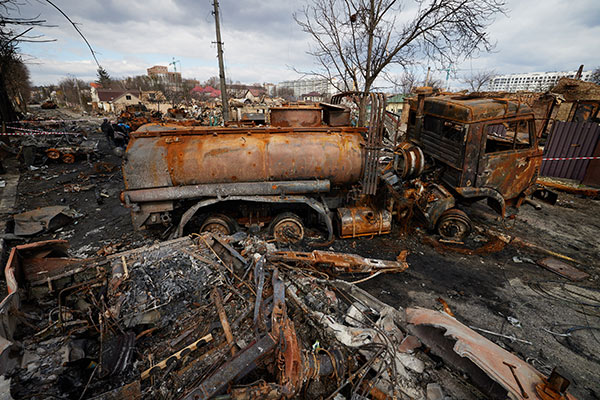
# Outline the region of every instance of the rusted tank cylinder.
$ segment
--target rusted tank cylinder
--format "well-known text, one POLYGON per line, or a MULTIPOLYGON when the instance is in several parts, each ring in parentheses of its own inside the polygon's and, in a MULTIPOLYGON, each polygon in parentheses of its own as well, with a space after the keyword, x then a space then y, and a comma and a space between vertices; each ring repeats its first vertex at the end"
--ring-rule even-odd
POLYGON ((197 133, 193 130, 174 133, 154 132, 143 135, 134 135, 128 147, 123 168, 125 183, 127 190, 199 184, 248 182, 314 180, 329 180, 333 186, 358 182, 362 174, 363 140, 359 129, 316 130, 312 132, 305 129, 301 131, 278 132, 274 129, 234 130, 230 129, 221 134, 218 130, 197 133))

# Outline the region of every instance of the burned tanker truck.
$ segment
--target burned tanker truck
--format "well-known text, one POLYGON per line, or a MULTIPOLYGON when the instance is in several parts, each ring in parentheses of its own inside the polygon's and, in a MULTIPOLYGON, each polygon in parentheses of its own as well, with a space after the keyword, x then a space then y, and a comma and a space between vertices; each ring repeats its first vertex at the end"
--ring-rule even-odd
MULTIPOLYGON (((134 227, 138 229, 155 225, 170 227, 172 238, 196 231, 210 231, 228 234, 243 229, 253 232, 266 229, 279 242, 299 242, 308 233, 307 228, 326 233, 325 240, 331 241, 335 234, 342 238, 387 234, 392 230, 392 214, 402 221, 408 215, 417 214, 429 228, 450 239, 462 239, 471 231, 470 219, 455 205, 486 197, 500 204, 500 212, 504 212, 504 192, 481 182, 492 182, 497 173, 480 174, 476 168, 494 168, 494 156, 490 154, 488 164, 470 158, 474 143, 469 138, 474 127, 483 141, 479 124, 469 125, 468 112, 463 116, 467 121, 445 118, 444 113, 455 114, 467 106, 441 98, 425 105, 430 98, 420 95, 418 105, 412 110, 408 137, 397 146, 384 139, 386 122, 384 94, 370 94, 367 113, 368 127, 353 127, 350 123, 350 109, 342 104, 357 94, 343 93, 333 97, 330 103, 276 107, 270 109, 270 124, 266 126, 231 125, 224 127, 191 127, 166 124, 146 124, 133 133, 123 161, 123 175, 126 189, 121 195, 122 202, 130 208, 134 227), (440 103, 448 106, 437 110, 441 125, 431 125, 427 112, 440 103)), ((520 166, 518 181, 528 183, 512 199, 529 192, 536 165, 523 174, 520 166)), ((533 114, 518 114, 517 125, 533 121, 533 114)), ((504 168, 502 177, 510 182, 510 170, 504 168)), ((511 117, 510 112, 502 116, 495 115, 496 121, 511 117)), ((523 154, 535 163, 537 154, 523 154)), ((503 102, 502 109, 513 110, 503 102)), ((499 134, 501 144, 508 141, 499 134)), ((537 144, 533 135, 528 142, 537 144)))

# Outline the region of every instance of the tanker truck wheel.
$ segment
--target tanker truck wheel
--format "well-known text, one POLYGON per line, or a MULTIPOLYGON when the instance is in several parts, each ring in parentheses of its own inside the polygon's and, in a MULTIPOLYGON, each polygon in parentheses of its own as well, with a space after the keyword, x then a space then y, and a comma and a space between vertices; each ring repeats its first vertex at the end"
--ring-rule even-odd
POLYGON ((450 209, 443 212, 437 223, 437 233, 444 239, 456 241, 462 241, 471 233, 472 229, 471 222, 468 216, 462 211, 458 209, 450 209))
POLYGON ((277 243, 299 243, 304 237, 304 226, 301 219, 296 214, 290 213, 281 213, 270 223, 270 231, 277 243))
POLYGON ((221 214, 215 214, 208 216, 202 225, 199 232, 207 232, 218 233, 224 235, 229 235, 235 232, 235 222, 229 217, 225 215, 221 214))

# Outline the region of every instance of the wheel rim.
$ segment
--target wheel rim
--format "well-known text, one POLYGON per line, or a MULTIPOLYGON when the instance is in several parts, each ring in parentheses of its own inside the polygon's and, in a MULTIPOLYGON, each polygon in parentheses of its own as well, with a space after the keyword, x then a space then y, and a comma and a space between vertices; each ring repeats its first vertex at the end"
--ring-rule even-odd
POLYGON ((470 233, 472 229, 470 220, 466 214, 460 210, 452 209, 443 213, 438 223, 437 230, 438 232, 444 239, 460 241, 467 237, 470 233))
POLYGON ((74 162, 75 158, 73 154, 64 154, 62 157, 62 161, 68 164, 70 164, 74 162))
POLYGON ((232 233, 228 219, 218 216, 209 217, 204 223, 200 229, 201 232, 205 232, 218 233, 224 235, 229 235, 232 233))
POLYGON ((290 218, 285 218, 277 222, 273 229, 273 235, 276 241, 282 243, 298 243, 303 239, 304 235, 304 230, 301 222, 295 218, 289 217, 290 218))
POLYGON ((58 150, 54 149, 48 149, 46 152, 48 158, 57 160, 56 159, 60 158, 60 153, 58 150))

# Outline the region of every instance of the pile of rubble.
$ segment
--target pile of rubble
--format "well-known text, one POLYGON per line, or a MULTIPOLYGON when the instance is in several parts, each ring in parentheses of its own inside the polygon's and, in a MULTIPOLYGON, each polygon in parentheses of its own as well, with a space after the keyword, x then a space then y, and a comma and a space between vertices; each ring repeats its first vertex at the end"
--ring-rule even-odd
POLYGON ((402 259, 394 261, 373 260, 353 255, 318 250, 308 253, 280 251, 271 243, 243 234, 228 236, 206 233, 159 243, 93 259, 69 259, 65 241, 52 240, 13 247, 5 272, 10 293, 0 305, 0 372, 5 378, 1 383, 11 394, 3 398, 115 399, 153 398, 157 399, 260 398, 401 399, 488 398, 536 398, 536 392, 562 399, 568 382, 555 372, 548 379, 527 363, 490 342, 445 313, 421 308, 393 309, 353 284, 335 277, 368 273, 366 279, 380 273, 400 273, 409 267, 402 259))

